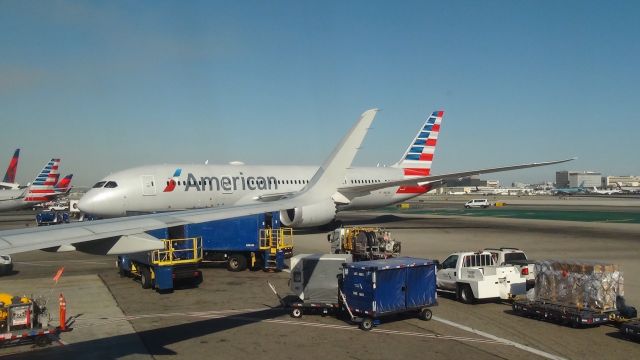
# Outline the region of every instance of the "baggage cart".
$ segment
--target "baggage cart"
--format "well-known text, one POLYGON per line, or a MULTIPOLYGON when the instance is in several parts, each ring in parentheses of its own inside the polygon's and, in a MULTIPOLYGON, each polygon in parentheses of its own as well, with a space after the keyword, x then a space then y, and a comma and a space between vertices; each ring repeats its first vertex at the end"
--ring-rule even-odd
POLYGON ((620 332, 623 336, 633 340, 638 341, 640 342, 640 320, 633 320, 635 321, 630 321, 621 325, 620 328, 620 332))
POLYGON ((291 317, 300 318, 305 313, 319 313, 323 316, 339 312, 341 305, 339 297, 339 286, 341 282, 343 264, 352 262, 352 254, 299 254, 291 258, 290 288, 296 296, 288 298, 283 305, 291 310, 291 317))
POLYGON ((372 329, 375 324, 379 323, 380 318, 394 314, 414 312, 421 320, 430 320, 433 312, 428 308, 437 304, 436 283, 436 267, 434 261, 418 258, 402 257, 390 259, 348 263, 343 265, 343 279, 340 289, 345 308, 354 322, 358 323, 361 329, 367 331, 372 329))
POLYGON ((580 308, 563 304, 539 301, 521 300, 515 300, 512 305, 514 313, 524 316, 540 319, 571 326, 577 328, 589 326, 597 326, 609 323, 617 315, 617 311, 604 311, 586 308, 580 308))

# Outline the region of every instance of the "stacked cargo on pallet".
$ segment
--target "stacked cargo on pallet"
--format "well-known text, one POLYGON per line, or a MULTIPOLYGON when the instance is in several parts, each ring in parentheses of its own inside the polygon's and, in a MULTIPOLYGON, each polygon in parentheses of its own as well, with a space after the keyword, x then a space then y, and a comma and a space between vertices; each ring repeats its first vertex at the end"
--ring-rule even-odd
POLYGON ((623 273, 618 265, 605 263, 585 261, 561 261, 549 260, 538 262, 535 266, 536 280, 534 300, 574 306, 580 309, 590 309, 602 311, 611 311, 616 310, 616 296, 623 296, 623 273))
POLYGON ((528 300, 516 300, 512 306, 514 313, 569 325, 574 327, 595 326, 608 323, 619 315, 618 302, 623 303, 623 275, 619 265, 589 261, 562 261, 549 260, 536 263, 535 268, 536 276, 533 294, 528 293, 528 300))

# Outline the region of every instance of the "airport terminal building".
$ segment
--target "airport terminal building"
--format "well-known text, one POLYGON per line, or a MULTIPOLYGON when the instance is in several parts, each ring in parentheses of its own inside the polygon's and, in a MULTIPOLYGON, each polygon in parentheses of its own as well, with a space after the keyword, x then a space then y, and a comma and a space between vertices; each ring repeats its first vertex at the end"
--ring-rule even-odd
POLYGON ((556 188, 564 188, 584 186, 585 187, 600 187, 602 184, 602 174, 598 172, 594 172, 584 171, 581 172, 577 171, 557 171, 556 174, 556 188))

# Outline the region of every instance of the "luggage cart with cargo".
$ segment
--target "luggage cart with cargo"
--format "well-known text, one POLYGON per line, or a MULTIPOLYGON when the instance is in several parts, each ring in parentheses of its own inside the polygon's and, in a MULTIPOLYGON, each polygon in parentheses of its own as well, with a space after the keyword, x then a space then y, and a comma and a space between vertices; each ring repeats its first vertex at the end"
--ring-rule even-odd
POLYGON ((348 254, 299 254, 291 258, 290 290, 296 295, 282 304, 290 310, 291 317, 300 318, 305 313, 319 313, 323 315, 339 313, 341 306, 339 295, 339 286, 341 282, 343 264, 352 262, 352 255, 348 254))
POLYGON ((513 302, 512 307, 514 313, 520 315, 553 322, 578 328, 607 324, 619 318, 622 312, 627 313, 631 308, 624 305, 622 272, 618 265, 588 261, 565 261, 548 260, 537 262, 535 266, 535 287, 530 292, 527 299, 519 299, 513 302))
POLYGON ((354 322, 359 323, 359 327, 366 331, 370 330, 385 316, 402 313, 415 313, 421 320, 431 320, 432 312, 429 307, 437 305, 436 282, 436 264, 430 260, 406 257, 390 259, 348 263, 343 266, 343 277, 340 289, 345 308, 354 322))

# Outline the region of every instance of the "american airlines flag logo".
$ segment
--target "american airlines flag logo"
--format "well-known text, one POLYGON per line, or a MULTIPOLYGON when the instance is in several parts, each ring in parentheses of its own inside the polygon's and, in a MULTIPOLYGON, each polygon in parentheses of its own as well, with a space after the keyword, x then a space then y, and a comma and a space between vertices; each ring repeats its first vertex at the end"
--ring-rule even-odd
POLYGON ((174 173, 172 178, 168 180, 168 182, 163 192, 170 192, 174 191, 175 188, 177 183, 176 179, 181 175, 181 169, 179 168, 177 168, 174 173))

